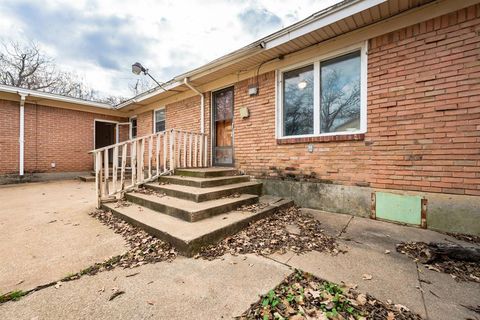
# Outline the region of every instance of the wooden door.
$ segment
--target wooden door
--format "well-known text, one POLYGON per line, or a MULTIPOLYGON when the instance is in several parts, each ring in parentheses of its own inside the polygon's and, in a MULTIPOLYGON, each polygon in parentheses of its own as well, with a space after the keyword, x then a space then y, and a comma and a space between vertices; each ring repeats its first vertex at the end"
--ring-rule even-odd
POLYGON ((233 157, 234 152, 233 145, 234 138, 233 123, 233 117, 234 95, 233 86, 213 93, 213 134, 214 138, 213 157, 213 164, 219 166, 233 166, 234 162, 233 157))

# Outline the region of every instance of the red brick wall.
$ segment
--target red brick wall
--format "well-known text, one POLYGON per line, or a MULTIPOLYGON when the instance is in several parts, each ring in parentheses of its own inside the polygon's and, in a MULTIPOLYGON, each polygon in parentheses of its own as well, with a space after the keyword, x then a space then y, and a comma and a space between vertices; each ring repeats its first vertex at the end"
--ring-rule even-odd
POLYGON ((19 103, 13 103, 9 101, 0 100, 0 174, 5 173, 18 172, 19 141, 19 103))
POLYGON ((153 111, 148 111, 137 115, 137 137, 140 137, 154 133, 153 132, 153 111))
MULTIPOLYGON (((166 105, 166 128, 172 128, 196 132, 200 132, 200 98, 198 95, 181 101, 166 105)), ((204 93, 205 99, 205 132, 209 132, 210 106, 210 92, 204 93)))
POLYGON ((369 51, 368 114, 368 131, 367 140, 371 145, 368 181, 375 187, 462 194, 480 195, 480 4, 460 11, 408 27, 372 40, 369 51))
MULTIPOLYGON (((351 137, 361 141, 342 141, 314 142, 314 153, 308 153, 306 142, 301 143, 279 144, 275 139, 275 73, 271 72, 235 84, 235 157, 236 167, 258 177, 303 179, 337 184, 367 186, 380 188, 476 195, 480 195, 480 17, 480 4, 473 7, 390 33, 370 40, 368 60, 368 125, 365 137, 351 137), (247 96, 248 84, 259 82, 259 95, 254 97, 247 96), (239 113, 240 107, 249 107, 250 117, 242 120, 239 113)), ((199 128, 198 97, 194 97, 167 106, 167 127, 176 127, 189 130, 199 128)), ((209 113, 206 117, 208 124, 210 120, 209 113)))
MULTIPOLYGON (((26 172, 60 172, 87 171, 92 169, 93 165, 92 156, 87 153, 93 149, 94 143, 93 133, 94 119, 104 119, 125 122, 126 119, 85 112, 31 104, 25 104, 25 158, 24 167, 26 172), (52 161, 56 164, 56 168, 51 168, 52 161)), ((19 165, 19 102, 0 100, 0 174, 13 173, 18 173, 19 165)), ((120 132, 120 139, 124 138, 126 129, 122 128, 120 132)))

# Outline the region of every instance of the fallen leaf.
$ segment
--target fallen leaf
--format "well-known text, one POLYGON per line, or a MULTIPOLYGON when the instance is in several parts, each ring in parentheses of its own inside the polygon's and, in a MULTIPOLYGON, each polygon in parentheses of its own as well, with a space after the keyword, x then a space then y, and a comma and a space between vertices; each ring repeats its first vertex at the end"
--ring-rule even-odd
POLYGON ((363 274, 362 277, 363 280, 372 280, 373 276, 369 274, 363 274))
POLYGON ((356 298, 356 302, 361 306, 365 305, 367 301, 366 295, 361 293, 362 294, 359 294, 356 298))
POLYGON ((386 320, 395 320, 395 316, 393 312, 389 312, 388 311, 386 320))
POLYGON ((395 304, 395 307, 400 311, 410 311, 406 306, 399 304, 395 304))
POLYGON ((150 305, 154 305, 155 302, 150 300, 147 300, 147 303, 150 305))
POLYGON ((389 250, 385 250, 384 254, 385 253, 386 254, 390 254, 391 251, 389 250))
POLYGON ((109 301, 111 301, 120 295, 124 294, 125 292, 126 291, 118 290, 120 291, 116 291, 110 296, 109 301))

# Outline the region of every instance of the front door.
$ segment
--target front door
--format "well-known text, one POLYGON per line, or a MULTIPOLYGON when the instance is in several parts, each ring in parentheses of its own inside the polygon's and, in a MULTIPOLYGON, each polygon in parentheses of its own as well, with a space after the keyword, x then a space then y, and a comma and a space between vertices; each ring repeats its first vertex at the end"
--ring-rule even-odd
POLYGON ((213 93, 213 134, 214 138, 213 145, 213 164, 219 166, 233 166, 234 162, 233 157, 234 152, 233 147, 234 136, 233 125, 233 117, 234 95, 233 86, 213 93))

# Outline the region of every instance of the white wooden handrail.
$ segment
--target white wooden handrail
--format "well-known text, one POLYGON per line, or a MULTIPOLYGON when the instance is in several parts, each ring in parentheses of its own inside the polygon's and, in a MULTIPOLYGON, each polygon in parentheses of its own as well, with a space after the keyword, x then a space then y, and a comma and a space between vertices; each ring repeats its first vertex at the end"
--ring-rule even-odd
POLYGON ((154 180, 161 176, 170 174, 177 168, 207 167, 209 163, 208 158, 208 139, 206 134, 176 129, 167 130, 89 151, 94 155, 95 179, 97 202, 97 207, 100 208, 103 201, 122 198, 126 192, 136 188, 141 185, 154 180), (130 178, 126 177, 130 173, 130 178), (118 175, 120 170, 120 178, 118 175))

